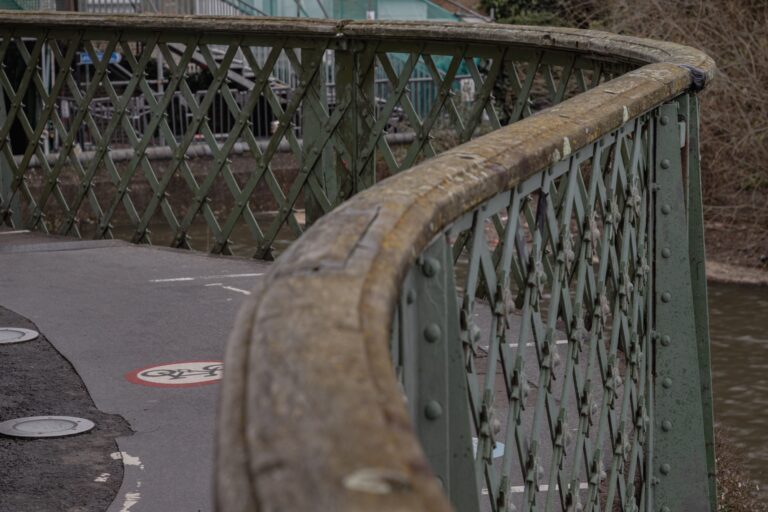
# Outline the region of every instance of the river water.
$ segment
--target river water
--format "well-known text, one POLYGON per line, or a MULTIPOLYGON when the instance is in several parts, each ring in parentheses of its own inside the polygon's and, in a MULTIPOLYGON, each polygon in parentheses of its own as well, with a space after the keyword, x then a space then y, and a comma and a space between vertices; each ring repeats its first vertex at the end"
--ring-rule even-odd
POLYGON ((709 287, 710 334, 712 363, 713 393, 716 422, 729 430, 728 438, 744 461, 743 466, 747 473, 760 484, 762 497, 768 500, 768 287, 760 287, 711 283, 709 287))

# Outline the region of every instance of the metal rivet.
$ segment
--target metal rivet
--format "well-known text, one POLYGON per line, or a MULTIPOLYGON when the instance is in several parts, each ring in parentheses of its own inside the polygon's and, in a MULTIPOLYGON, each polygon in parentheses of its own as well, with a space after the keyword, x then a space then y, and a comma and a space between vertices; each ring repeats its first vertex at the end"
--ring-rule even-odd
POLYGON ((662 474, 666 475, 670 473, 671 469, 671 468, 670 464, 666 463, 665 463, 661 465, 660 470, 662 474))
POLYGON ((668 204, 664 204, 661 209, 662 213, 666 215, 670 213, 671 212, 671 208, 668 204))
POLYGON ((665 247, 665 248, 662 249, 662 255, 664 258, 668 258, 671 256, 671 252, 670 249, 665 247))
POLYGON ((437 274, 440 269, 440 264, 435 258, 429 257, 424 259, 422 266, 422 272, 428 277, 432 277, 437 274))
POLYGON ((672 386, 672 379, 668 377, 667 377, 662 380, 662 385, 663 387, 668 389, 669 388, 672 386))
POLYGON ((443 410, 441 404, 435 400, 430 400, 427 404, 424 411, 427 419, 434 420, 438 419, 442 414, 443 410))
POLYGON ((666 303, 670 302, 671 300, 671 294, 668 292, 664 292, 661 297, 662 301, 666 303))
POLYGON ((671 343, 671 338, 667 335, 666 335, 661 338, 661 342, 663 346, 669 346, 671 343))
POLYGON ((669 121, 669 120, 668 116, 662 116, 660 119, 661 126, 662 125, 667 125, 669 121))
POLYGON ((672 423, 668 420, 663 420, 661 426, 662 430, 666 431, 667 432, 671 430, 672 428, 672 423))
POLYGON ((431 343, 439 342, 441 334, 441 330, 439 326, 435 323, 431 323, 425 327, 424 332, 424 336, 427 341, 431 343))
POLYGON ((669 169, 670 165, 670 161, 667 159, 663 159, 660 163, 662 169, 669 169))

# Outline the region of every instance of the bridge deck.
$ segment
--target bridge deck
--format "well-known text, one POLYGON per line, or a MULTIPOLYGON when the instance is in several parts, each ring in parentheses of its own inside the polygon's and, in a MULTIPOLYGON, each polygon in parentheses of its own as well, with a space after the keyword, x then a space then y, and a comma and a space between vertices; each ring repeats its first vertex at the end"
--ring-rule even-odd
MULTIPOLYGON (((22 345, 50 343, 71 363, 100 412, 122 416, 131 427, 116 438, 118 452, 123 452, 124 479, 109 511, 211 510, 212 492, 213 429, 219 385, 163 387, 138 384, 137 380, 148 379, 154 383, 171 383, 173 375, 165 371, 165 377, 135 376, 136 370, 171 362, 222 361, 224 345, 239 306, 269 264, 263 262, 234 258, 214 257, 186 251, 137 246, 118 241, 78 241, 22 232, 0 231, 0 306, 32 321, 46 338, 17 345, 0 345, 4 365, 12 363, 22 345)), ((64 438, 18 442, 0 439, 4 453, 20 450, 20 460, 34 460, 28 453, 68 441, 64 438)), ((19 411, 40 411, 38 388, 30 389, 24 404, 0 408, 0 421, 11 419, 19 411)), ((80 487, 70 479, 67 493, 86 492, 95 485, 107 485, 119 475, 98 474, 86 475, 80 487)), ((54 494, 61 483, 53 478, 39 478, 37 495, 54 494)), ((69 410, 79 411, 64 391, 50 414, 64 414, 69 410)), ((53 474, 52 462, 42 459, 32 474, 53 474)), ((177 375, 175 383, 209 377, 189 373, 177 375)), ((106 459, 120 458, 116 452, 99 454, 106 459)), ((10 314, 0 315, 2 324, 14 320, 10 314)), ((49 380, 64 382, 58 375, 50 375, 49 380)), ((42 502, 35 508, 46 509, 42 502)))

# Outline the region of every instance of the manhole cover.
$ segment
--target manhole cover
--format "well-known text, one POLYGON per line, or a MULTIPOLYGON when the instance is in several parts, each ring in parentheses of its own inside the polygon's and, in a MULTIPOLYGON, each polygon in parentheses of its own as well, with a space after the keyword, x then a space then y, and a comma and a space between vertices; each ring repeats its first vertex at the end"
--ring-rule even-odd
POLYGON ((36 438, 45 437, 57 437, 77 434, 91 430, 95 425, 92 421, 82 418, 62 416, 37 416, 33 417, 18 418, 0 423, 0 433, 7 436, 36 438))
POLYGON ((184 362, 167 363, 135 370, 125 375, 126 379, 133 383, 149 386, 164 387, 189 387, 215 383, 221 379, 223 374, 223 363, 219 361, 188 361, 184 362))
POLYGON ((36 331, 22 328, 10 327, 0 327, 0 344, 8 344, 28 341, 36 339, 40 334, 36 331))

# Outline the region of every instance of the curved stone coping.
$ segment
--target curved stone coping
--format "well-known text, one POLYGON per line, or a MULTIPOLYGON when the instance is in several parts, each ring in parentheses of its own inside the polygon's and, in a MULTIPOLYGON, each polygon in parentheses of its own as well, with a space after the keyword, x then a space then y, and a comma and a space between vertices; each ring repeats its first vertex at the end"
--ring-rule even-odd
POLYGON ((433 237, 459 216, 632 119, 714 77, 715 63, 702 52, 679 45, 574 29, 383 22, 339 22, 290 19, 59 15, 35 13, 5 13, 0 25, 64 28, 203 30, 207 33, 354 37, 404 41, 451 41, 519 45, 568 50, 646 65, 533 116, 471 141, 386 180, 348 200, 333 212, 323 217, 279 258, 239 314, 228 348, 219 427, 217 498, 219 509, 229 512, 252 510, 417 511, 450 510, 450 506, 429 469, 411 425, 389 358, 390 328, 404 273, 433 237))
MULTIPOLYGON (((313 226, 278 259, 249 303, 243 308, 230 341, 220 426, 217 494, 221 510, 274 509, 307 510, 450 510, 449 504, 431 475, 412 428, 390 362, 388 350, 392 318, 404 274, 432 238, 457 217, 496 195, 634 118, 688 90, 692 84, 688 66, 699 69, 707 79, 715 72, 711 59, 696 50, 652 42, 626 44, 626 39, 601 35, 597 41, 590 41, 591 35, 568 30, 491 28, 484 32, 557 34, 570 41, 583 41, 589 48, 599 47, 635 57, 645 52, 650 64, 524 120, 457 147, 358 194, 313 226)), ((391 33, 413 29, 414 24, 378 24, 391 33)), ((375 24, 355 24, 363 33, 375 24)))
POLYGON ((128 15, 112 15, 81 13, 6 11, 0 19, 0 27, 90 30, 128 29, 171 32, 196 32, 206 35, 275 35, 305 37, 320 37, 380 39, 396 42, 460 42, 499 45, 510 44, 573 51, 643 64, 663 62, 683 65, 700 71, 704 80, 712 79, 715 71, 714 61, 704 53, 696 49, 678 44, 613 34, 606 32, 553 27, 541 27, 487 24, 465 24, 448 22, 327 20, 296 18, 272 18, 248 16, 207 16, 146 14, 128 15))

